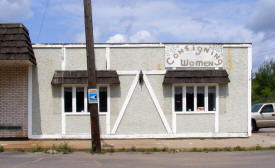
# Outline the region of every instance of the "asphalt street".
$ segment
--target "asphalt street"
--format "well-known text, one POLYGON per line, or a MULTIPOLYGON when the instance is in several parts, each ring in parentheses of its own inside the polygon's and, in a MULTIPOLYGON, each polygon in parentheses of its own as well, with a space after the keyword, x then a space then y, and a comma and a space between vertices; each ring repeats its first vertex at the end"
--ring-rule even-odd
POLYGON ((275 128, 261 128, 263 129, 259 129, 259 131, 254 134, 257 134, 271 136, 275 136, 275 128))
MULTIPOLYGON (((60 154, 51 155, 53 154, 35 153, 11 152, 6 152, 0 153, 0 168, 47 168, 51 167, 62 168, 82 168, 86 167, 101 168, 122 168, 126 167, 137 168, 163 168, 167 167, 171 168, 176 167, 203 168, 232 168, 236 167, 249 168, 274 168, 275 162, 274 155, 275 157, 275 151, 247 151, 245 152, 200 152, 160 153, 130 153, 132 152, 124 153, 110 153, 93 155, 85 152, 75 152, 66 155, 60 154)), ((264 129, 260 129, 256 134, 271 136, 275 136, 275 128, 266 128, 264 129)))
POLYGON ((83 152, 75 152, 67 155, 59 154, 51 155, 53 154, 35 153, 5 152, 0 153, 0 168, 47 168, 51 167, 62 168, 84 168, 88 167, 99 168, 146 168, 163 168, 170 167, 168 168, 178 167, 201 168, 232 168, 236 167, 247 168, 274 168, 275 162, 274 155, 275 157, 275 151, 252 151, 248 152, 208 152, 210 153, 201 152, 168 153, 153 153, 149 154, 141 153, 118 153, 98 154, 94 155, 83 152))

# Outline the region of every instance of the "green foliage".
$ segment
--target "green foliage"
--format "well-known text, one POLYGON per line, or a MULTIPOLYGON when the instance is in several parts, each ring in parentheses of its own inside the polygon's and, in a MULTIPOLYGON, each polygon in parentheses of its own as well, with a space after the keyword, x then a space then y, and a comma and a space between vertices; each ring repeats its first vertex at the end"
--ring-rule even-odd
POLYGON ((233 148, 233 151, 243 151, 247 150, 243 147, 237 146, 233 148))
POLYGON ((258 145, 254 148, 257 150, 262 150, 263 148, 259 145, 258 145))
POLYGON ((3 146, 0 146, 0 152, 3 152, 4 150, 3 146))
POLYGON ((45 150, 43 149, 39 146, 36 146, 32 148, 28 151, 32 153, 39 152, 43 152, 45 150))
POLYGON ((160 151, 165 152, 169 151, 168 150, 168 149, 169 148, 165 147, 160 151))
POLYGON ((232 150, 231 147, 226 147, 225 146, 224 151, 230 152, 232 150))
POLYGON ((263 63, 263 65, 261 65, 257 72, 253 73, 252 86, 252 102, 253 104, 260 103, 271 102, 275 102, 275 61, 271 60, 271 61, 263 63))
POLYGON ((25 152, 25 150, 23 149, 18 149, 18 152, 25 152))
POLYGON ((60 144, 59 149, 63 154, 67 154, 72 152, 72 150, 68 145, 68 143, 63 143, 65 144, 60 144))

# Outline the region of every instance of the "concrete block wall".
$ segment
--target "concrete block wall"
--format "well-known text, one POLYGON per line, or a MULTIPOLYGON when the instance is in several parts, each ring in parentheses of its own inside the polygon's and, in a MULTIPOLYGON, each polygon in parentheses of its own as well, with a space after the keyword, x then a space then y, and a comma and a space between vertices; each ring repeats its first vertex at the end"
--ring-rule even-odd
POLYGON ((1 64, 0 69, 0 126, 2 126, 0 130, 0 137, 27 137, 28 135, 28 77, 28 65, 21 65, 13 64, 9 65, 1 64), (3 128, 3 126, 17 126, 21 127, 21 129, 9 129, 3 128))

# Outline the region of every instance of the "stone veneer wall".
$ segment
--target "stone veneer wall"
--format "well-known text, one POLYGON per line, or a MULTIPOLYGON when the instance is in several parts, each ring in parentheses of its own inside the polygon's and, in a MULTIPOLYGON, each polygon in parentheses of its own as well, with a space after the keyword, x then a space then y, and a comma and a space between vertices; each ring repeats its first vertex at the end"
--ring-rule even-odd
POLYGON ((28 135, 28 65, 5 65, 1 64, 0 69, 0 138, 7 137, 27 137, 28 135), (7 126, 15 126, 18 128, 13 127, 8 127, 11 129, 7 129, 6 125, 7 126))

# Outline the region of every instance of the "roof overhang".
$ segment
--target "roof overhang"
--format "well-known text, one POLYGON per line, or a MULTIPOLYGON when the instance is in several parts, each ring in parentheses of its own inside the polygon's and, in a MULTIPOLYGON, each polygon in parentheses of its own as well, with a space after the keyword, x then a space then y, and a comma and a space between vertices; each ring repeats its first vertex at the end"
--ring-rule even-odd
POLYGON ((228 72, 227 74, 226 70, 168 70, 165 75, 165 77, 163 83, 164 84, 186 83, 216 83, 225 84, 230 82, 229 78, 228 77, 228 72))
MULTIPOLYGON (((72 84, 88 84, 88 72, 85 70, 77 70, 75 71, 55 71, 53 78, 51 82, 52 85, 72 84)), ((96 71, 96 80, 97 84, 112 84, 110 85, 120 84, 120 83, 117 72, 115 71, 100 70, 96 71)))
POLYGON ((22 61, 26 60, 35 65, 36 65, 36 61, 33 50, 31 42, 27 28, 22 24, 17 23, 19 24, 14 23, 16 24, 0 24, 0 61, 7 60, 17 60, 22 61))

